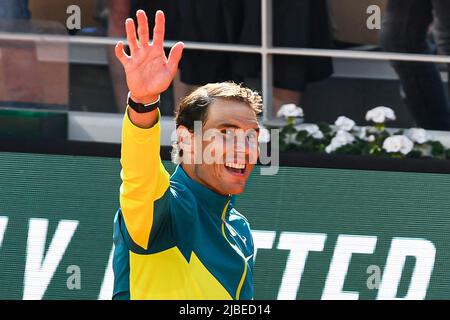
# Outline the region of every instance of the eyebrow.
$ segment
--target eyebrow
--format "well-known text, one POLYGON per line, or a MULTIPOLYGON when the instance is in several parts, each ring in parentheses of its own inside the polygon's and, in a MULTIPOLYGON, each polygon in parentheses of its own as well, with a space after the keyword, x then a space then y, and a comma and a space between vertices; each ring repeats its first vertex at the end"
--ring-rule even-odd
POLYGON ((260 132, 260 126, 247 129, 244 129, 234 124, 230 123, 220 123, 217 127, 217 129, 228 128, 232 128, 246 130, 252 129, 256 131, 256 132, 260 132))

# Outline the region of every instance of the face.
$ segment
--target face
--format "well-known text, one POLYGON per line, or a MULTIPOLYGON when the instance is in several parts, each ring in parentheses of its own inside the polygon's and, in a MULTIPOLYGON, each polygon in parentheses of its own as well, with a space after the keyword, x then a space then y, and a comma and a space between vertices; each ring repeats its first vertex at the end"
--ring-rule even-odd
POLYGON ((194 164, 190 165, 190 177, 218 193, 223 195, 236 194, 243 192, 247 180, 255 164, 258 157, 258 140, 259 126, 257 121, 256 114, 248 105, 242 102, 225 100, 217 100, 209 106, 207 119, 202 128, 203 139, 194 136, 194 152, 197 156, 200 150, 202 154, 201 163, 194 164))

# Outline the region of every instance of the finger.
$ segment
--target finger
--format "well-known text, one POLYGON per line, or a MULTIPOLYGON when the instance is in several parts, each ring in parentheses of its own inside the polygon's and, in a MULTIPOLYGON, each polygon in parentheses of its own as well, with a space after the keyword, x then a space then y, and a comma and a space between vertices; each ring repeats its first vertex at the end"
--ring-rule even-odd
POLYGON ((139 48, 137 41, 135 24, 134 23, 133 19, 129 18, 126 21, 126 31, 128 44, 130 48, 131 54, 132 56, 139 48))
POLYGON ((148 20, 146 14, 143 10, 138 10, 137 13, 138 29, 139 41, 141 46, 144 46, 149 44, 149 33, 148 20))
POLYGON ((168 59, 168 66, 172 76, 175 76, 177 72, 179 63, 181 59, 183 50, 184 48, 184 43, 182 42, 177 42, 171 49, 168 59))
POLYGON ((156 47, 157 48, 163 48, 164 39, 165 33, 165 17, 163 11, 159 10, 158 10, 155 15, 155 26, 153 32, 153 41, 152 45, 156 47))
POLYGON ((124 45, 122 41, 119 41, 115 47, 115 54, 117 58, 122 64, 124 66, 128 61, 129 57, 124 51, 124 45))

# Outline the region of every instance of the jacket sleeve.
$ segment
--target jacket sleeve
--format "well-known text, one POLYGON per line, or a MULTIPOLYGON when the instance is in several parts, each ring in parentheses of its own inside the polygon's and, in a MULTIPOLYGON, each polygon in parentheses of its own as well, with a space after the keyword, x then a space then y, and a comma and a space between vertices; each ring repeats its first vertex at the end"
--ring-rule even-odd
POLYGON ((158 114, 158 119, 156 124, 152 127, 148 129, 143 129, 134 125, 129 118, 127 109, 123 121, 122 134, 121 157, 121 163, 122 169, 120 174, 122 181, 120 189, 120 205, 126 228, 129 235, 134 243, 146 250, 149 246, 150 232, 154 232, 157 229, 155 224, 160 223, 163 219, 159 215, 170 214, 167 212, 158 212, 156 217, 154 213, 154 203, 163 196, 169 187, 169 175, 162 164, 160 156, 160 114, 158 114))

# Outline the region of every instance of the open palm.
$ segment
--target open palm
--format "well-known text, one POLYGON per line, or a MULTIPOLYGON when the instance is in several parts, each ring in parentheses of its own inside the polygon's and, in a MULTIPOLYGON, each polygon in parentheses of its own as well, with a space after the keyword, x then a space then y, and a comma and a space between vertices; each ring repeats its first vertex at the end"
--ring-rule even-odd
POLYGON ((184 45, 181 41, 172 46, 168 59, 166 56, 163 48, 165 29, 165 19, 163 11, 157 11, 155 17, 155 26, 153 32, 153 39, 152 44, 149 43, 150 37, 147 16, 143 10, 138 10, 137 15, 139 40, 138 41, 134 21, 130 18, 126 20, 126 31, 128 44, 130 48, 130 56, 124 52, 124 44, 120 40, 115 48, 116 57, 120 60, 125 70, 128 88, 134 101, 142 103, 148 103, 153 102, 158 95, 163 92, 169 87, 177 72, 179 62, 181 58, 184 45))

